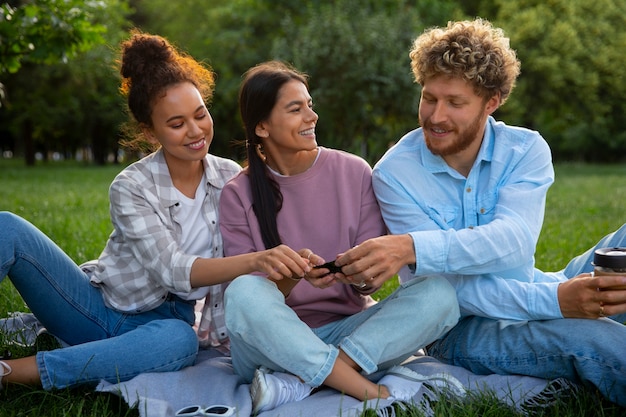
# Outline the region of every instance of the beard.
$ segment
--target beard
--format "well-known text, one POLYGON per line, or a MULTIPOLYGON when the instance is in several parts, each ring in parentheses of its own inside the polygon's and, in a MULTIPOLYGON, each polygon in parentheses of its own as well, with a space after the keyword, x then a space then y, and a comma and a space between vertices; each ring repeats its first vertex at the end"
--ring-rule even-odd
POLYGON ((483 117, 483 111, 481 111, 464 130, 459 130, 455 126, 441 125, 433 125, 428 118, 424 120, 419 115, 419 123, 423 128, 423 132, 426 144, 429 150, 434 154, 443 157, 456 154, 465 150, 473 143, 477 140, 483 139, 477 136, 484 126, 485 121, 483 117), (430 137, 430 130, 434 127, 442 128, 452 133, 456 133, 457 137, 450 143, 442 145, 438 139, 434 139, 430 137))

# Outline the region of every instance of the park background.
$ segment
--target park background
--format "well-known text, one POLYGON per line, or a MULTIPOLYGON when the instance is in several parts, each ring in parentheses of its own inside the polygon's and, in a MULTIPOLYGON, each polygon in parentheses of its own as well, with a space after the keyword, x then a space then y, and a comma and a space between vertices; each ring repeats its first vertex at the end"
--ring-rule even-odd
POLYGON ((523 65, 513 96, 494 116, 510 124, 539 130, 551 146, 555 161, 624 162, 626 152, 626 93, 624 74, 626 63, 626 0, 311 0, 111 0, 89 1, 67 0, 17 0, 0 4, 0 81, 3 85, 0 112, 0 150, 5 157, 22 157, 29 166, 40 160, 77 158, 94 164, 125 163, 130 158, 119 150, 120 126, 126 119, 124 101, 118 90, 120 81, 116 65, 120 40, 127 38, 130 27, 164 36, 194 57, 210 65, 217 74, 217 87, 209 109, 215 121, 215 137, 210 152, 241 161, 244 153, 233 143, 244 138, 237 107, 237 92, 242 74, 251 66, 269 59, 285 60, 310 75, 310 91, 320 117, 316 132, 320 144, 357 153, 373 164, 403 134, 416 127, 419 86, 412 81, 408 53, 415 37, 428 27, 445 25, 449 20, 486 18, 504 30, 523 65))
MULTIPOLYGON (((33 222, 79 263, 99 256, 110 230, 107 190, 115 175, 136 157, 119 151, 120 126, 127 120, 116 65, 119 42, 135 27, 164 36, 196 58, 210 64, 217 74, 217 86, 210 108, 217 129, 210 152, 243 162, 242 150, 232 144, 244 138, 237 109, 237 92, 242 74, 253 65, 269 59, 282 59, 309 73, 312 98, 320 117, 317 130, 319 144, 358 153, 373 165, 390 145, 417 125, 418 86, 413 82, 408 55, 413 39, 426 28, 453 20, 485 17, 504 30, 522 63, 522 72, 512 96, 494 116, 503 121, 539 130, 552 147, 557 179, 548 194, 546 216, 536 254, 537 266, 552 271, 624 222, 623 203, 626 198, 626 92, 623 72, 626 64, 626 0, 347 0, 325 1, 265 0, 99 0, 27 0, 0 2, 0 210, 11 210, 33 222)), ((137 410, 129 410, 118 398, 106 399, 89 389, 50 393, 12 387, 0 393, 0 416, 34 415, 137 416, 137 410)), ((541 416, 623 416, 623 410, 589 393, 541 416)), ((440 404, 441 416, 518 416, 487 395, 460 406, 440 404)), ((0 318, 11 312, 28 310, 7 279, 0 284, 0 318)), ((383 298, 397 283, 391 282, 375 296, 383 298)), ((0 351, 11 345, 9 340, 0 337, 0 351)))

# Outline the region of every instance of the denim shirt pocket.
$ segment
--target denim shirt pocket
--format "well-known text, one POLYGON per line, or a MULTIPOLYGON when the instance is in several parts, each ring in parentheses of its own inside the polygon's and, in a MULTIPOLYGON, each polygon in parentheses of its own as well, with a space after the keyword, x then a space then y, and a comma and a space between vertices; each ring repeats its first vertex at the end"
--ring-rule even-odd
POLYGON ((429 217, 440 227, 445 230, 452 228, 454 228, 458 217, 459 209, 455 207, 441 205, 436 207, 429 207, 429 217))
POLYGON ((492 193, 486 193, 481 195, 477 202, 476 213, 479 225, 483 225, 488 223, 492 221, 495 214, 495 210, 498 200, 496 195, 492 193))

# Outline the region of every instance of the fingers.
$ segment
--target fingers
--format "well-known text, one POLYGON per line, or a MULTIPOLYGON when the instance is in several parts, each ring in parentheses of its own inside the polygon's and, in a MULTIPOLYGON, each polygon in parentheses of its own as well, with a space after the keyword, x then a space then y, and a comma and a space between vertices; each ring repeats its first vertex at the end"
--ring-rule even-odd
POLYGON ((615 275, 601 275, 592 277, 593 284, 597 286, 597 294, 599 307, 598 316, 601 317, 606 317, 624 313, 626 310, 626 277, 615 275))
POLYGON ((351 249, 338 257, 336 264, 342 267, 342 272, 346 276, 349 283, 357 287, 368 287, 379 286, 392 277, 398 272, 402 265, 397 261, 395 257, 382 247, 377 247, 370 245, 368 241, 363 244, 351 249))
POLYGON ((415 262, 415 252, 412 238, 408 235, 387 235, 370 239, 340 255, 337 259, 336 264, 342 267, 342 272, 347 276, 357 285, 365 284, 371 286, 380 286, 399 272, 402 267, 415 262))
POLYGON ((589 274, 582 274, 560 284, 557 291, 560 308, 564 317, 594 319, 621 314, 626 312, 626 290, 614 289, 621 280, 614 276, 610 277, 606 276, 598 277, 594 277, 589 274))
POLYGON ((594 275, 593 278, 593 283, 598 289, 603 290, 626 290, 626 276, 612 275, 594 275))
POLYGON ((262 266, 261 270, 267 274, 270 279, 275 280, 280 280, 287 277, 295 277, 302 278, 305 274, 311 270, 308 260, 305 260, 301 255, 285 245, 280 245, 276 247, 262 252, 263 259, 261 261, 262 266))
POLYGON ((299 251, 298 252, 302 258, 306 258, 311 266, 321 265, 321 264, 325 263, 325 259, 321 257, 313 252, 312 250, 306 248, 299 251))
POLYGON ((308 273, 305 278, 311 285, 317 288, 324 289, 336 284, 337 282, 335 278, 335 274, 321 273, 321 276, 315 277, 308 273))

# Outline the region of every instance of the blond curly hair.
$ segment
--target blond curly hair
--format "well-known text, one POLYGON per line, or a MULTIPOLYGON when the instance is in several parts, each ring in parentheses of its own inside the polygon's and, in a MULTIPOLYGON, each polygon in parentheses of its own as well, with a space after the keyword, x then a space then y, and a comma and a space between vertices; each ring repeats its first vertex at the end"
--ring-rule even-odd
POLYGON ((520 64, 515 52, 510 46, 509 38, 505 36, 502 29, 493 27, 491 23, 479 18, 472 21, 449 22, 446 28, 432 28, 427 30, 415 40, 409 55, 411 59, 411 68, 417 83, 423 86, 427 79, 441 75, 464 79, 472 85, 477 95, 486 98, 491 98, 499 93, 501 105, 505 102, 515 85, 516 80, 520 72, 520 64))

